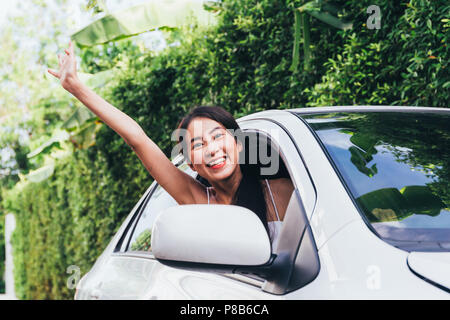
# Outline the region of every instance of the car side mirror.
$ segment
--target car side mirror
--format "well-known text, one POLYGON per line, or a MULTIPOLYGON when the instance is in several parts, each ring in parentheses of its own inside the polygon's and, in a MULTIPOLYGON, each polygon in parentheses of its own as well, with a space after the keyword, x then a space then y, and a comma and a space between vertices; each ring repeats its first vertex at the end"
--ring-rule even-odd
POLYGON ((219 265, 242 266, 260 266, 266 264, 271 259, 271 244, 267 232, 259 218, 254 212, 242 207, 231 205, 203 205, 182 205, 168 208, 160 213, 156 219, 153 226, 151 244, 153 254, 157 260, 219 265))

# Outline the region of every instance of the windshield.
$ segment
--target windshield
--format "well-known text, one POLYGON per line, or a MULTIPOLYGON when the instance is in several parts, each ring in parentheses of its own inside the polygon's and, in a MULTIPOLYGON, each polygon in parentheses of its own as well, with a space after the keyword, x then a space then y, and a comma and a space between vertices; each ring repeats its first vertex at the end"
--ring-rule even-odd
POLYGON ((381 238, 395 246, 408 251, 450 251, 450 149, 450 113, 420 113, 375 112, 371 113, 336 113, 332 114, 300 115, 316 133, 343 179, 366 221, 381 238))

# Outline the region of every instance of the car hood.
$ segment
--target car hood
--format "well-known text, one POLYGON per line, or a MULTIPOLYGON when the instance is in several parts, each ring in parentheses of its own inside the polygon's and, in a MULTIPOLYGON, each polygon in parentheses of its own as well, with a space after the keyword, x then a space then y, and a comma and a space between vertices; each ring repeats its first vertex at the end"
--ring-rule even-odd
POLYGON ((411 252, 408 256, 407 260, 409 268, 417 275, 422 278, 429 281, 448 292, 450 292, 450 252, 411 252))

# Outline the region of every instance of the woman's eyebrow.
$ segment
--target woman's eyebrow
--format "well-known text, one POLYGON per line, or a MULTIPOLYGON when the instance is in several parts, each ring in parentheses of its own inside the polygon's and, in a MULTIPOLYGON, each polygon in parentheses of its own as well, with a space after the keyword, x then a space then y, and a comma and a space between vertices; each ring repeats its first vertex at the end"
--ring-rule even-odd
MULTIPOLYGON (((209 134, 211 134, 216 130, 225 129, 222 127, 218 126, 209 131, 209 134)), ((202 140, 202 137, 196 137, 192 138, 190 142, 192 143, 193 142, 197 140, 202 140)))
POLYGON ((209 131, 209 134, 212 134, 215 130, 222 129, 224 128, 222 127, 218 126, 213 129, 209 131))

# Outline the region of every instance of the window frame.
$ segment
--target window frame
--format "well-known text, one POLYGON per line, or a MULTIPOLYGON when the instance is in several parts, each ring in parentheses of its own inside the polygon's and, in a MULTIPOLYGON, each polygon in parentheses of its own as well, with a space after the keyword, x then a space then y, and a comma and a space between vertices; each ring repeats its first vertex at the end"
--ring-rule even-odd
POLYGON ((121 254, 125 252, 124 248, 124 244, 126 244, 131 233, 130 231, 133 227, 136 221, 138 216, 140 216, 144 206, 147 202, 149 197, 153 192, 155 188, 154 186, 155 182, 152 182, 147 190, 138 202, 139 204, 135 211, 134 211, 133 215, 127 224, 115 246, 112 254, 115 255, 121 254))
MULTIPOLYGON (((316 206, 317 200, 317 191, 310 173, 303 158, 301 150, 292 136, 287 127, 283 125, 283 120, 290 121, 297 121, 300 126, 302 123, 298 118, 286 112, 281 118, 264 116, 247 119, 239 123, 243 130, 247 130, 256 131, 268 135, 271 139, 278 147, 280 151, 280 155, 289 173, 292 182, 295 188, 291 196, 295 198, 295 204, 299 207, 293 220, 300 222, 306 225, 302 235, 297 243, 292 243, 290 247, 290 254, 291 264, 288 270, 282 271, 291 273, 296 279, 291 282, 292 278, 286 283, 281 284, 276 281, 269 281, 263 278, 261 289, 266 292, 278 295, 283 295, 302 288, 316 279, 321 269, 317 246, 309 222, 316 206), (280 140, 270 135, 270 126, 274 126, 285 134, 287 139, 294 148, 293 151, 280 140), (288 160, 287 153, 292 157, 298 157, 299 161, 295 162, 295 166, 288 160), (298 271, 308 269, 307 279, 303 279, 303 274, 299 275, 298 271), (303 263, 303 259, 299 258, 306 255, 311 262, 309 265, 303 263), (305 197, 309 199, 309 205, 305 208, 304 201, 305 197), (245 123, 252 123, 252 128, 246 126, 245 123)), ((281 231, 280 237, 291 235, 292 241, 296 238, 292 236, 295 226, 291 225, 281 231)), ((286 252, 274 252, 278 254, 284 254, 286 257, 286 252)), ((284 218, 288 218, 288 212, 284 218)), ((281 265, 284 270, 285 266, 281 265)), ((274 263, 277 263, 276 258, 274 263)))
MULTIPOLYGON (((124 253, 125 252, 133 252, 138 253, 141 251, 131 251, 129 250, 130 246, 130 244, 133 234, 135 233, 136 227, 147 205, 151 198, 154 194, 159 185, 155 180, 152 184, 153 185, 151 190, 145 199, 144 198, 143 204, 140 208, 137 216, 132 223, 132 226, 127 234, 122 248, 124 253)), ((145 252, 140 252, 143 253, 145 252)))

